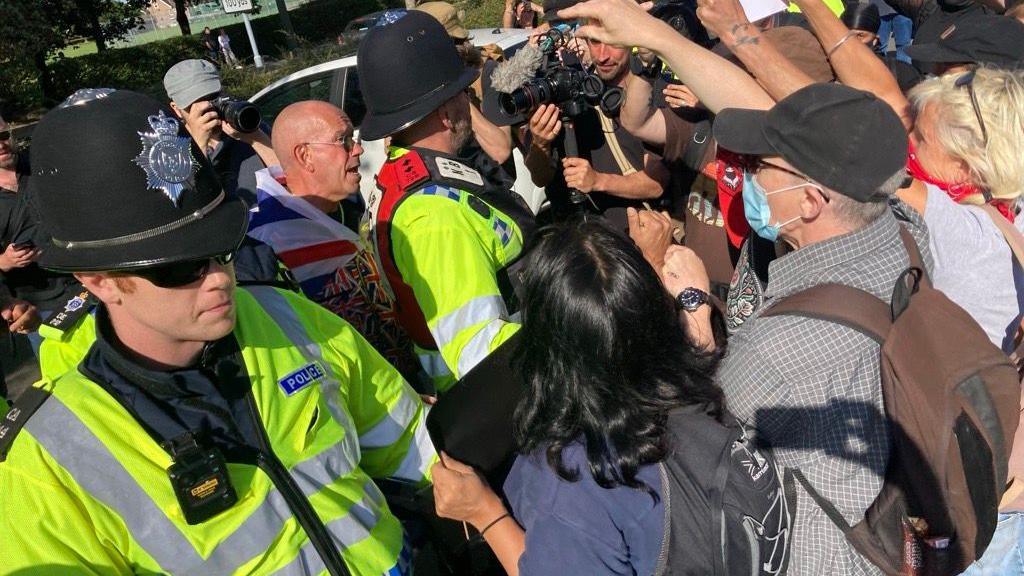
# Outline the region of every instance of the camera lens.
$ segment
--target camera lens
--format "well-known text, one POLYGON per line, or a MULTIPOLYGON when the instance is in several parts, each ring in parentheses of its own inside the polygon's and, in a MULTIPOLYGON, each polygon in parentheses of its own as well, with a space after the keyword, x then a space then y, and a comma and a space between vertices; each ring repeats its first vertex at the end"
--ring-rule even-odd
POLYGON ((259 129, 262 118, 259 109, 254 105, 248 102, 236 102, 230 109, 230 113, 234 118, 233 122, 229 121, 234 127, 243 132, 254 132, 259 129))
POLYGON ((257 131, 262 120, 261 114, 258 108, 249 101, 233 100, 228 97, 221 97, 212 101, 212 105, 222 119, 238 131, 249 133, 257 131))
POLYGON ((501 94, 499 98, 499 104, 503 113, 509 116, 513 116, 528 111, 531 107, 530 95, 522 88, 508 94, 501 94))

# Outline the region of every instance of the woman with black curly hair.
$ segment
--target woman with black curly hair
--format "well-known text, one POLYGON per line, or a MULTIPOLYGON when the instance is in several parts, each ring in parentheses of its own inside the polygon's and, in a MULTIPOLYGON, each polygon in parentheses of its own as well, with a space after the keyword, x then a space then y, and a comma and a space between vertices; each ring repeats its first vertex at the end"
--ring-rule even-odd
POLYGON ((653 574, 663 544, 666 522, 658 463, 665 459, 671 447, 666 427, 666 415, 675 408, 698 405, 715 418, 722 413, 722 391, 711 381, 718 357, 692 346, 671 298, 639 250, 627 239, 599 221, 574 221, 545 228, 529 257, 523 280, 523 332, 517 358, 529 390, 515 412, 515 430, 520 453, 503 488, 511 509, 468 467, 445 456, 432 470, 438 514, 467 522, 480 531, 510 574, 653 574))

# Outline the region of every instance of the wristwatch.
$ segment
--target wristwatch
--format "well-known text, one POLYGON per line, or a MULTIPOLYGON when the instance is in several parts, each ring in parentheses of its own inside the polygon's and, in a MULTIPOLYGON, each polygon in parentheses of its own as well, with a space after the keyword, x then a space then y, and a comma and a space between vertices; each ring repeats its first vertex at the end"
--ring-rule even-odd
POLYGON ((687 312, 693 312, 698 310, 701 306, 710 303, 710 297, 708 293, 700 289, 692 287, 688 287, 682 291, 676 296, 675 301, 677 309, 683 310, 687 312))
POLYGON ((652 63, 648 64, 644 63, 637 53, 631 53, 629 64, 630 72, 636 76, 650 80, 655 79, 661 72, 663 64, 660 58, 656 58, 652 63))

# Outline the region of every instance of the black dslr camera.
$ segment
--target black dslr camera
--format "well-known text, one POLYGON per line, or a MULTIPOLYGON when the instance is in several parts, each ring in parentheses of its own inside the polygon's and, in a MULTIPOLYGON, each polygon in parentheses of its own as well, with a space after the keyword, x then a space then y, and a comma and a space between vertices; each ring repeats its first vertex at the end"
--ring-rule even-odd
POLYGON ((556 104, 564 115, 571 118, 579 116, 592 107, 600 107, 607 115, 616 116, 622 101, 622 91, 619 87, 607 88, 600 77, 586 69, 573 54, 567 54, 560 58, 559 52, 566 47, 570 39, 568 27, 556 27, 549 30, 541 41, 540 46, 545 58, 535 78, 528 80, 519 88, 508 94, 502 94, 499 101, 502 111, 509 116, 525 113, 543 104, 556 104))
POLYGON ((234 99, 228 96, 220 96, 211 100, 212 107, 223 120, 240 132, 249 133, 259 130, 262 119, 261 113, 257 107, 248 101, 234 99))

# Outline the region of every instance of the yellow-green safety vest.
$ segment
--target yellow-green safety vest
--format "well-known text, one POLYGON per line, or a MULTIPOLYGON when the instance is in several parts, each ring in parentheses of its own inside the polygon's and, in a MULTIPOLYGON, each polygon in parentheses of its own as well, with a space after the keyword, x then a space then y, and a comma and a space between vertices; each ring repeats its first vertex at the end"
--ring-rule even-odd
MULTIPOLYGON (((29 569, 48 574, 323 574, 326 567, 269 477, 256 466, 228 463, 228 474, 239 498, 233 507, 201 523, 188 525, 166 475, 172 459, 116 399, 75 369, 48 384, 53 393, 21 428, 0 470, 0 575, 29 569)), ((436 455, 424 425, 426 407, 402 377, 348 323, 300 296, 268 287, 236 290, 237 322, 234 329, 260 418, 274 452, 316 511, 353 575, 404 574, 410 560, 400 526, 371 477, 392 477, 424 485, 436 455), (307 383, 295 390, 296 374, 307 383)))
MULTIPOLYGON (((403 282, 410 287, 437 349, 414 347, 424 371, 431 377, 437 391, 442 393, 518 330, 520 325, 511 319, 498 283, 498 273, 516 259, 523 251, 523 233, 513 219, 468 192, 449 183, 425 182, 408 191, 386 190, 371 197, 369 222, 375 223, 374 234, 387 234, 382 228, 390 221, 390 254, 375 254, 380 258, 392 257, 403 282), (378 208, 395 203, 390 194, 404 195, 392 214, 383 217, 378 208)), ((448 169, 448 179, 455 184, 459 178, 483 179, 473 168, 442 157, 440 165, 448 169)), ((407 149, 393 147, 388 150, 390 164, 411 153, 407 149)), ((402 304, 402 288, 389 279, 402 304)))

